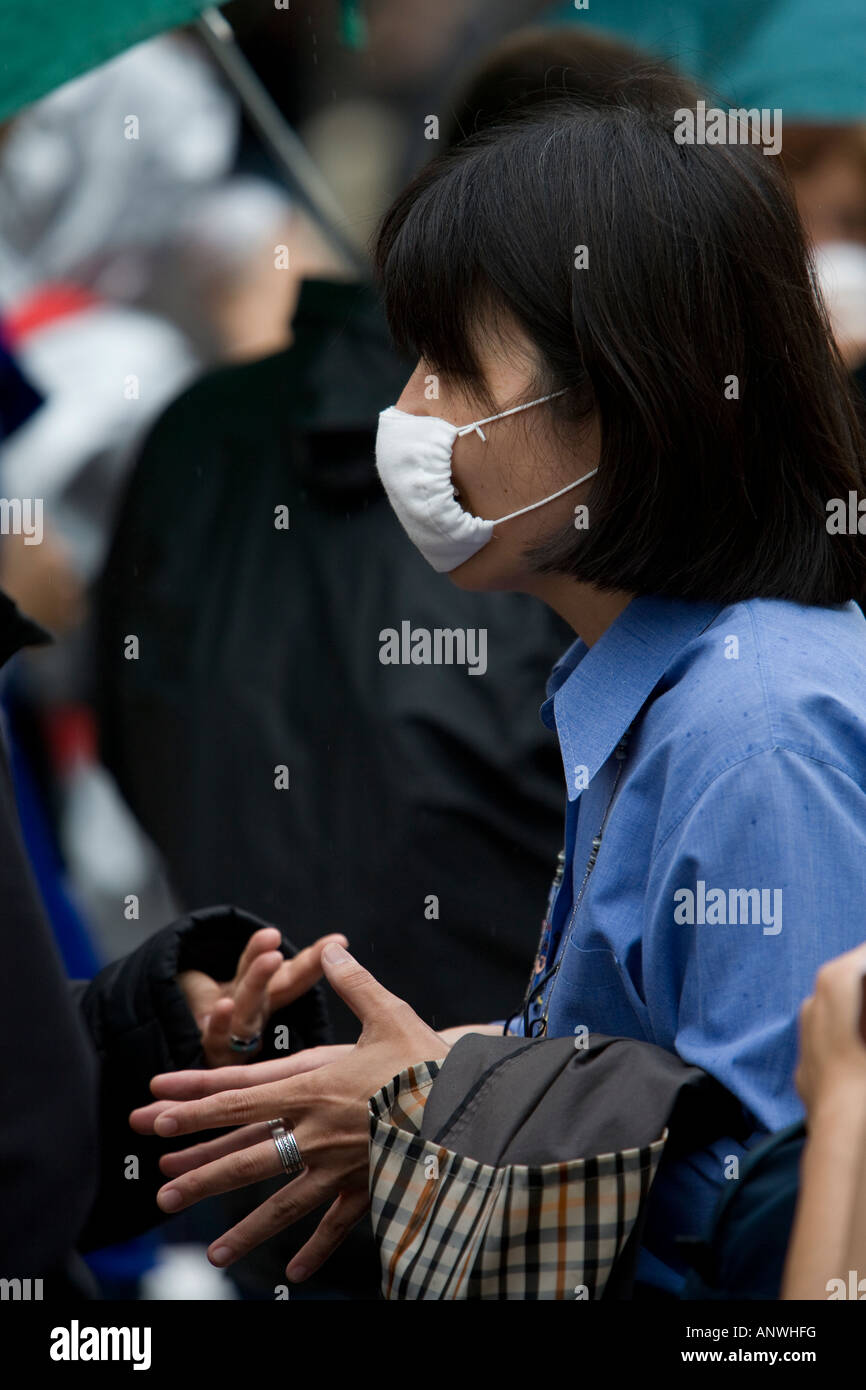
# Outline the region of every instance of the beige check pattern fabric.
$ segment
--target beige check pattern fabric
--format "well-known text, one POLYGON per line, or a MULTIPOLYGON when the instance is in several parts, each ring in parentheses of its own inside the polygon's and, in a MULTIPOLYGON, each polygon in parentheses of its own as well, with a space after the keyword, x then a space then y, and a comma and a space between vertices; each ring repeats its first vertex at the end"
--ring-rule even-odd
POLYGON ((600 1299, 617 1257, 621 1253, 656 1174, 668 1132, 650 1145, 586 1159, 535 1166, 481 1164, 420 1137, 422 1111, 441 1065, 440 1059, 410 1066, 370 1100, 370 1186, 372 1222, 381 1262, 383 1295, 390 1300, 466 1299, 519 1300, 600 1299))

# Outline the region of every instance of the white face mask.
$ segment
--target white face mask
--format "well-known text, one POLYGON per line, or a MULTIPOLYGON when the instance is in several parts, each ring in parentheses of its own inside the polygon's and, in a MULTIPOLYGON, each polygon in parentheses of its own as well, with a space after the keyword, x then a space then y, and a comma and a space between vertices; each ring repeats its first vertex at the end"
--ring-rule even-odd
POLYGON ((452 447, 457 437, 474 431, 486 442, 481 426, 539 404, 565 392, 559 391, 459 428, 439 417, 409 414, 392 407, 380 412, 376 448, 376 467, 394 511, 413 543, 437 572, 450 572, 477 553, 491 539, 494 527, 550 503, 592 477, 599 470, 595 469, 546 498, 495 520, 484 520, 465 511, 456 499, 452 475, 452 447))

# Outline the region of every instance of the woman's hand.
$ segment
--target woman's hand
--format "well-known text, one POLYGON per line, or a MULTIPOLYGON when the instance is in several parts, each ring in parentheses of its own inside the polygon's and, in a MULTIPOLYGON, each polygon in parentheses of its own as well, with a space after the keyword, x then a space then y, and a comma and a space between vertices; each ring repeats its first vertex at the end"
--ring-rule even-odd
POLYGON ((464 1036, 471 1034, 482 1034, 488 1036, 503 1036, 503 1029, 501 1025, 490 1023, 467 1025, 457 1025, 442 1030, 440 1035, 449 1045, 453 1045, 464 1036))
POLYGON ((209 1066, 216 1067, 238 1062, 240 1053, 230 1045, 231 1036, 247 1039, 260 1035, 270 1015, 307 992, 322 975, 321 954, 323 946, 330 941, 347 944, 345 935, 333 934, 321 938, 287 961, 280 950, 281 934, 276 928, 262 928, 252 934, 240 957, 234 979, 220 983, 196 969, 178 973, 177 982, 201 1031, 203 1049, 209 1066))
POLYGON ((172 1181, 160 1190, 157 1200, 163 1212, 176 1212, 210 1196, 279 1175, 284 1172, 266 1121, 280 1116, 294 1135, 306 1168, 212 1245, 208 1256, 215 1265, 226 1266, 327 1201, 331 1203, 313 1236, 291 1261, 286 1273, 294 1282, 305 1278, 323 1264, 368 1207, 369 1098, 411 1063, 443 1058, 450 1046, 415 1014, 409 1005, 388 992, 346 952, 332 944, 322 952, 322 963, 329 983, 360 1019, 362 1029, 358 1044, 323 1065, 305 1063, 306 1053, 285 1061, 295 1063, 294 1074, 259 1085, 239 1087, 197 1100, 177 1101, 178 1091, 190 1086, 189 1073, 154 1078, 151 1089, 164 1106, 152 1121, 155 1134, 167 1137, 227 1126, 244 1128, 197 1148, 162 1160, 173 1171, 172 1181))
MULTIPOLYGON (((354 1044, 320 1046, 281 1058, 258 1063, 253 1062, 207 1070, 189 1070, 159 1074, 152 1079, 151 1090, 165 1097, 133 1111, 130 1116, 131 1129, 142 1134, 154 1134, 154 1123, 157 1115, 174 1106, 178 1100, 198 1099, 225 1091, 262 1085, 267 1082, 282 1080, 325 1065, 352 1052, 354 1044)), ((163 1155, 159 1165, 168 1177, 174 1175, 176 1162, 189 1154, 203 1150, 208 1146, 199 1146, 163 1155)), ((245 1131, 230 1131, 222 1142, 226 1144, 225 1153, 232 1150, 228 1142, 245 1131)), ((245 1146, 239 1137, 237 1147, 245 1146)))
POLYGON ((825 964, 817 974, 814 992, 802 1005, 800 1016, 800 1058, 795 1077, 797 1088, 810 1114, 819 1103, 832 1104, 834 1096, 843 1092, 866 1095, 866 1045, 858 1029, 863 999, 863 977, 866 972, 866 945, 862 945, 825 964))

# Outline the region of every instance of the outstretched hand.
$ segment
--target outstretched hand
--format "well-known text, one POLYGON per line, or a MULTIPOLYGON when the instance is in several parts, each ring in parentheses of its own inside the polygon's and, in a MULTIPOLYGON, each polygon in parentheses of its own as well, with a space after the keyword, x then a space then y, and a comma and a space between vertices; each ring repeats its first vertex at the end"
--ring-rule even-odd
POLYGON ((163 1212, 178 1212, 205 1198, 280 1175, 284 1170, 266 1122, 279 1117, 294 1134, 305 1167, 302 1172, 212 1244, 208 1254, 213 1263, 224 1268, 326 1202, 330 1204, 312 1237, 290 1262, 286 1275, 297 1282, 320 1267, 368 1208, 369 1098, 408 1065, 444 1057, 450 1045, 422 1021, 409 1005, 389 992, 345 950, 331 944, 323 950, 321 960, 327 980, 363 1024, 355 1047, 321 1048, 255 1067, 262 1084, 245 1085, 234 1067, 228 1090, 221 1087, 226 1073, 178 1073, 155 1077, 150 1085, 158 1104, 133 1113, 133 1128, 151 1127, 158 1136, 171 1137, 231 1126, 234 1132, 177 1154, 166 1155, 160 1164, 171 1179, 156 1197, 163 1212))
MULTIPOLYGON (((327 942, 347 943, 344 935, 332 934, 321 938, 287 961, 280 950, 281 933, 270 927, 253 932, 242 953, 233 980, 220 983, 199 970, 187 970, 178 974, 177 982, 201 1031, 202 1045, 209 1066, 218 1067, 238 1062, 241 1055, 231 1044, 232 1037, 243 1039, 259 1039, 270 1015, 310 990, 322 975, 321 952, 327 942)), ((261 1046, 260 1042, 245 1055, 254 1056, 261 1046)))

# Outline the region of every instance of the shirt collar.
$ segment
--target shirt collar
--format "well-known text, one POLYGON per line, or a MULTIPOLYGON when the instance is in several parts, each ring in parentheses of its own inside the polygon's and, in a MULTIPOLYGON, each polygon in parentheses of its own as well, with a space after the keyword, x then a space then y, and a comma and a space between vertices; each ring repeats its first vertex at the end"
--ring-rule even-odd
POLYGON ((647 700, 652 691, 684 648, 721 613, 724 604, 686 601, 655 596, 636 596, 590 649, 579 637, 553 668, 547 687, 548 698, 540 709, 543 722, 557 731, 570 801, 574 799, 603 766, 647 700), (576 785, 576 768, 586 769, 580 785, 576 785))

